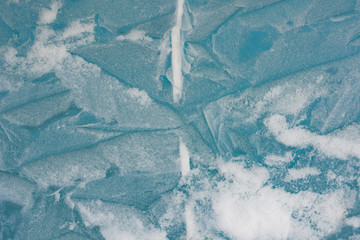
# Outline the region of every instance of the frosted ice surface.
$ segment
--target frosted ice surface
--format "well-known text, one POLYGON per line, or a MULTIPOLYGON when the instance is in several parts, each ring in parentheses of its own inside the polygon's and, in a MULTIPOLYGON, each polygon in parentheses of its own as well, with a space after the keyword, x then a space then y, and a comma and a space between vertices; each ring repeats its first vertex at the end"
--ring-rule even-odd
POLYGON ((354 0, 123 0, 2 0, 0 4, 0 239, 117 240, 170 239, 360 239, 360 164, 360 29, 359 2, 354 0))

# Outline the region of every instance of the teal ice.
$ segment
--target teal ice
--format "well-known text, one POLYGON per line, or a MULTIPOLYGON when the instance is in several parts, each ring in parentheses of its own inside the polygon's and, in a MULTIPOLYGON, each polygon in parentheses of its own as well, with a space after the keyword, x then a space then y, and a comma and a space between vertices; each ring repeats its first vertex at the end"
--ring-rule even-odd
POLYGON ((355 0, 32 0, 0 0, 0 239, 9 240, 200 240, 315 239, 360 239, 360 2, 355 0))

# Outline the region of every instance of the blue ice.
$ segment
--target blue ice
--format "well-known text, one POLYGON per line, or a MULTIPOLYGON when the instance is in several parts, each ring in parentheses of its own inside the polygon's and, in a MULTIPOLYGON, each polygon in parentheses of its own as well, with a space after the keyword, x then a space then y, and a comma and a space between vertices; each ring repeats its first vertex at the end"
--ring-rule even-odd
POLYGON ((360 65, 360 6, 357 0, 157 0, 150 1, 110 0, 2 0, 0 4, 0 239, 112 240, 293 239, 360 239, 360 65))

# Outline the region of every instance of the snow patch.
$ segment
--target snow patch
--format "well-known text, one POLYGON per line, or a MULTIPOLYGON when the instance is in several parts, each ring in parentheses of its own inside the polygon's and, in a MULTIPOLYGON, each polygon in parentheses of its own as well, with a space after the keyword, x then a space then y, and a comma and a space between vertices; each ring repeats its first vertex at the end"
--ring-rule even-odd
POLYGON ((165 240, 167 235, 163 232, 155 228, 146 218, 144 214, 137 210, 120 204, 110 204, 99 200, 97 201, 77 201, 76 206, 80 213, 86 227, 99 226, 101 233, 106 240, 136 240, 140 239, 147 240, 165 240))
POLYGON ((293 181, 296 180, 305 178, 309 176, 313 176, 318 175, 321 173, 318 169, 311 167, 304 167, 306 168, 296 169, 289 169, 287 174, 284 180, 287 182, 293 181))
POLYGON ((41 24, 49 24, 55 21, 57 16, 58 10, 62 7, 62 3, 58 1, 55 1, 51 4, 50 9, 43 9, 40 14, 39 17, 38 23, 41 24))
POLYGON ((133 30, 126 35, 120 35, 115 38, 119 41, 127 40, 135 42, 142 41, 151 42, 154 40, 151 37, 147 36, 146 37, 146 32, 139 30, 133 30))
POLYGON ((349 193, 342 190, 336 190, 323 194, 319 194, 309 191, 302 191, 296 194, 289 193, 281 189, 273 188, 266 184, 269 177, 269 173, 265 168, 259 167, 248 169, 237 163, 223 163, 219 169, 227 181, 218 183, 218 189, 210 192, 208 196, 212 199, 212 203, 215 216, 216 228, 224 232, 232 239, 319 239, 324 237, 339 229, 347 212, 347 208, 351 207, 355 201, 355 193, 349 193))
POLYGON ((267 155, 265 158, 265 162, 266 164, 271 166, 276 165, 280 165, 288 163, 292 161, 293 160, 293 156, 291 152, 286 152, 285 155, 281 156, 277 155, 270 154, 272 155, 267 155))
POLYGON ((131 98, 137 100, 141 105, 146 106, 152 103, 152 101, 150 97, 148 95, 144 90, 140 90, 136 88, 130 88, 132 89, 128 89, 127 92, 131 98))
POLYGON ((354 228, 359 228, 360 226, 360 217, 352 217, 347 219, 346 218, 345 223, 348 225, 354 228))
POLYGON ((291 128, 287 122, 285 117, 281 115, 276 114, 265 120, 265 124, 278 141, 287 146, 293 147, 304 148, 311 146, 318 150, 327 156, 345 160, 352 156, 360 159, 360 126, 355 124, 326 135, 318 135, 300 126, 296 126, 291 128))
POLYGON ((64 31, 62 35, 62 38, 65 39, 71 37, 81 36, 84 33, 94 33, 95 22, 93 21, 86 22, 82 22, 79 20, 72 22, 64 31))

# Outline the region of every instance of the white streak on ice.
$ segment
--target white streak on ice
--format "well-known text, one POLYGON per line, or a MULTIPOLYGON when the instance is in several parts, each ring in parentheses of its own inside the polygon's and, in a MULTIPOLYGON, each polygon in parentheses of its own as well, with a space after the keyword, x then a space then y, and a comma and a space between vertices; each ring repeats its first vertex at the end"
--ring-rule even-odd
POLYGON ((187 204, 185 207, 185 214, 186 232, 186 239, 192 239, 194 235, 196 227, 195 224, 194 218, 194 214, 193 210, 194 206, 191 204, 187 204))
POLYGON ((56 191, 51 194, 45 196, 54 196, 55 197, 55 201, 58 202, 59 202, 60 198, 60 192, 63 188, 64 187, 60 188, 56 191))
POLYGON ((185 144, 180 140, 180 144, 179 149, 180 153, 181 169, 182 176, 186 176, 189 173, 190 169, 190 158, 188 150, 185 144))
POLYGON ((178 0, 177 2, 176 17, 176 23, 171 32, 172 57, 171 62, 172 60, 173 83, 172 81, 173 89, 173 98, 175 103, 178 103, 181 98, 182 90, 183 86, 182 71, 182 52, 181 31, 181 26, 183 11, 184 0, 178 0))

